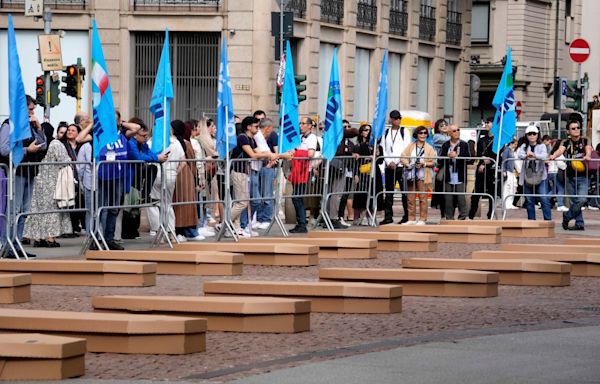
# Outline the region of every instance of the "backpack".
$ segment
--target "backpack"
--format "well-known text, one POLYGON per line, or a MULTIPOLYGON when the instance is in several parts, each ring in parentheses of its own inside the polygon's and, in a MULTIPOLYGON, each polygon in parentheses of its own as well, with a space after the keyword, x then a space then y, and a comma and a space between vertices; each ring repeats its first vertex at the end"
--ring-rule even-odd
MULTIPOLYGON (((545 168, 544 160, 530 159, 525 160, 524 173, 524 181, 528 187, 534 187, 540 184, 544 180, 545 168)), ((535 147, 533 147, 532 150, 533 152, 535 147)))

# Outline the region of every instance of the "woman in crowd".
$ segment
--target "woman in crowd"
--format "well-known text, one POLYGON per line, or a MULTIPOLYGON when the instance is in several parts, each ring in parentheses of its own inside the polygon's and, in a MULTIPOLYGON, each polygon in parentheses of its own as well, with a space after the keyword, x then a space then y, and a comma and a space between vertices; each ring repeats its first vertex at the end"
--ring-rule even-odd
MULTIPOLYGON (((450 136, 448 132, 448 122, 444 119, 438 119, 434 125, 434 134, 432 139, 433 146, 438 156, 440 156, 441 149, 443 144, 449 140, 450 140, 450 136)), ((431 201, 431 207, 440 209, 442 216, 444 215, 445 209, 445 200, 443 194, 433 194, 431 201)), ((434 192, 444 192, 444 184, 446 181, 441 177, 435 179, 434 188, 434 192)))
MULTIPOLYGON (((553 172, 549 174, 549 178, 552 184, 552 195, 556 196, 557 210, 559 212, 565 212, 569 210, 565 205, 564 199, 565 191, 565 178, 567 165, 564 159, 566 158, 562 155, 551 161, 556 165, 556 169, 552 169, 553 172)), ((557 139, 551 150, 549 155, 552 155, 560 148, 562 141, 557 139)))
MULTIPOLYGON (((77 124, 69 124, 65 133, 63 142, 71 161, 76 162, 79 148, 76 139, 81 129, 77 124)), ((70 217, 73 230, 73 234, 65 234, 64 237, 76 237, 80 235, 81 230, 85 229, 85 212, 71 212, 70 217)), ((75 209, 80 209, 85 208, 83 198, 83 194, 81 193, 79 183, 76 181, 75 188, 75 209)), ((77 167, 73 166, 75 180, 78 181, 77 167)))
MULTIPOLYGON (((373 155, 374 147, 370 142, 372 126, 364 122, 359 128, 359 132, 356 145, 353 152, 362 157, 355 163, 354 176, 357 186, 356 190, 362 192, 369 192, 369 182, 373 165, 372 160, 365 157, 373 155)), ((368 225, 366 218, 363 216, 367 207, 368 197, 366 193, 355 193, 354 199, 352 203, 354 221, 353 225, 368 225)), ((376 193, 383 191, 383 186, 381 172, 378 166, 375 166, 375 179, 373 180, 376 193)), ((383 209, 383 200, 378 206, 383 209)), ((382 199, 384 195, 380 195, 382 199)))
MULTIPOLYGON (((212 119, 200 119, 200 133, 199 140, 202 148, 207 159, 219 160, 219 155, 216 146, 216 125, 212 119)), ((207 184, 210 198, 208 200, 224 200, 224 167, 222 163, 217 161, 208 166, 211 169, 206 171, 207 184)), ((208 223, 216 223, 216 216, 218 215, 220 221, 224 213, 224 207, 222 203, 217 203, 212 210, 214 216, 209 218, 208 223)))
POLYGON ((404 179, 407 185, 408 197, 408 221, 405 225, 422 225, 426 224, 428 212, 427 209, 427 190, 431 188, 433 176, 433 169, 436 158, 436 152, 434 148, 426 142, 429 135, 428 129, 423 126, 418 126, 413 133, 413 138, 416 140, 407 146, 402 155, 401 161, 405 168, 404 179), (416 203, 417 193, 419 196, 419 215, 420 219, 416 221, 416 203))
MULTIPOLYGON (((24 229, 24 237, 34 239, 33 247, 58 247, 61 245, 55 240, 58 236, 72 232, 71 220, 68 212, 42 213, 59 209, 58 201, 54 199, 58 186, 59 174, 63 168, 71 168, 68 164, 71 160, 66 148, 66 138, 63 134, 63 140, 54 140, 50 143, 47 153, 39 167, 39 171, 34 181, 31 204, 31 214, 27 216, 24 229)), ((74 184, 75 180, 70 180, 71 186, 74 184)), ((64 182, 68 185, 68 180, 64 182)))
MULTIPOLYGON (((197 162, 197 184, 200 190, 198 194, 198 199, 203 202, 211 191, 207 186, 211 186, 207 179, 207 166, 206 156, 201 144, 201 136, 203 128, 200 121, 196 120, 191 120, 186 123, 192 127, 190 140, 193 150, 195 159, 201 160, 197 162)), ((207 215, 206 204, 197 204, 198 210, 198 224, 197 229, 200 234, 206 237, 215 236, 215 230, 205 225, 207 215)), ((211 163, 208 168, 211 168, 214 164, 211 163)))
POLYGON ((519 179, 519 184, 523 186, 523 191, 526 196, 526 205, 527 215, 529 220, 536 220, 536 213, 535 200, 540 200, 544 220, 552 220, 550 204, 548 195, 547 172, 544 161, 548 158, 547 148, 542 142, 540 137, 538 128, 532 125, 527 127, 525 132, 526 138, 525 142, 517 149, 517 157, 523 161, 519 179), (541 195, 536 197, 526 195, 541 195))
POLYGON ((517 139, 515 137, 504 149, 501 154, 501 159, 503 178, 503 185, 502 200, 504 203, 504 209, 519 209, 513 205, 517 187, 517 180, 518 170, 516 173, 515 155, 515 151, 517 148, 517 139))

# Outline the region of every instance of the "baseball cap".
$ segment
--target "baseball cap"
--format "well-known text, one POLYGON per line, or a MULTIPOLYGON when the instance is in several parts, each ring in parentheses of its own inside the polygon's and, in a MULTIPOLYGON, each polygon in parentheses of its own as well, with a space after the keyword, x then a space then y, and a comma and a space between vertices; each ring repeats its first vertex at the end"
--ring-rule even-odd
POLYGON ((525 131, 525 134, 527 134, 531 132, 535 133, 539 133, 539 132, 538 128, 534 125, 531 125, 527 127, 525 131))
POLYGON ((392 110, 389 115, 390 118, 393 119, 400 119, 401 117, 401 115, 399 111, 397 110, 392 110))

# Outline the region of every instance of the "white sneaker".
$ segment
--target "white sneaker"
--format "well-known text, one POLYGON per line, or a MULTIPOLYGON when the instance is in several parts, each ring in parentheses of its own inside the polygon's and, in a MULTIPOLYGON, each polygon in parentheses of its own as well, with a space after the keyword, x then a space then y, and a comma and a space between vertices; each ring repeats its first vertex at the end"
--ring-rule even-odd
POLYGON ((149 234, 151 237, 155 237, 157 235, 157 231, 151 231, 153 230, 149 231, 149 234))
POLYGON ((181 235, 177 235, 176 238, 177 242, 179 243, 183 243, 187 242, 187 238, 185 236, 181 235))
POLYGON ((346 227, 350 227, 352 226, 351 224, 346 222, 343 218, 339 218, 339 220, 340 224, 341 224, 346 227))
POLYGON ((589 211, 590 210, 595 210, 593 211, 600 210, 600 208, 598 207, 592 206, 588 206, 589 211))
POLYGON ((216 235, 216 234, 215 230, 209 227, 202 227, 198 229, 198 230, 201 235, 205 237, 212 237, 216 235))
POLYGON ((252 236, 251 234, 244 229, 238 228, 236 231, 238 236, 241 238, 251 238, 252 236))
POLYGON ((557 209, 558 212, 567 212, 569 209, 567 207, 563 206, 559 206, 557 209))
POLYGON ((585 207, 581 207, 582 212, 583 211, 586 210, 587 207, 583 206, 585 207))
POLYGON ((251 230, 249 226, 247 226, 243 231, 247 234, 252 237, 255 237, 259 236, 259 233, 251 230))
POLYGON ((261 222, 257 224, 257 229, 263 230, 267 229, 270 225, 272 223, 268 222, 261 222))
POLYGON ((417 223, 417 221, 408 221, 402 224, 403 225, 416 225, 417 223))
POLYGON ((420 220, 416 222, 415 225, 426 225, 426 222, 422 220, 420 220))
POLYGON ((208 220, 208 224, 210 225, 214 225, 213 226, 217 224, 217 221, 212 217, 211 216, 208 220))
POLYGON ((189 241, 200 241, 205 240, 205 237, 203 235, 199 234, 198 236, 191 238, 185 238, 189 241))

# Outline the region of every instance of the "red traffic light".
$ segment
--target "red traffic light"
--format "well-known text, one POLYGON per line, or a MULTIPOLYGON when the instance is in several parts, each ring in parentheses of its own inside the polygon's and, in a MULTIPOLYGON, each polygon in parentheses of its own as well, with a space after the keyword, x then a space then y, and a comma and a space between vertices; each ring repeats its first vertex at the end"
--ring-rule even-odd
POLYGON ((46 83, 45 82, 44 78, 40 76, 36 78, 36 85, 38 86, 42 86, 46 83))
POLYGON ((77 71, 76 67, 72 65, 67 67, 67 71, 66 71, 68 76, 75 76, 77 71))

